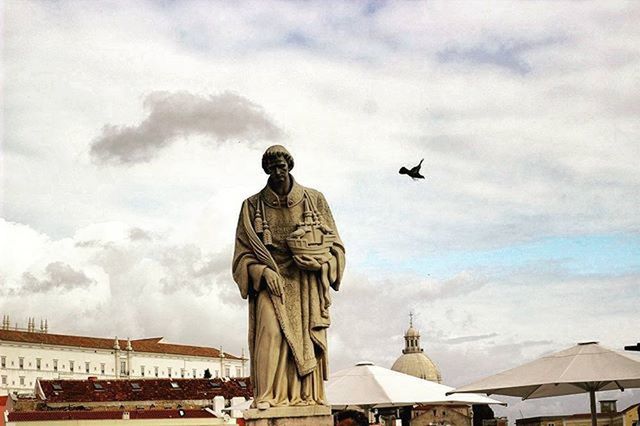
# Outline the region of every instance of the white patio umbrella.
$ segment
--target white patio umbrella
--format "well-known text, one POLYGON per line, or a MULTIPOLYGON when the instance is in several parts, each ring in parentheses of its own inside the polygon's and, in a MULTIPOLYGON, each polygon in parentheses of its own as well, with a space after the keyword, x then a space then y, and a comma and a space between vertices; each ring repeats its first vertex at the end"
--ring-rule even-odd
POLYGON ((640 357, 606 348, 595 342, 586 342, 508 370, 455 389, 453 392, 475 392, 490 395, 495 394, 520 397, 524 399, 530 399, 575 394, 587 392, 590 394, 592 425, 596 426, 597 420, 595 392, 600 391, 640 387, 640 357))
POLYGON ((377 408, 411 406, 424 403, 451 404, 505 404, 501 402, 484 396, 471 394, 459 395, 445 395, 454 388, 381 367, 369 362, 360 362, 353 367, 342 370, 330 375, 326 389, 327 398, 332 408, 342 408, 348 406, 357 406, 369 408, 377 408))

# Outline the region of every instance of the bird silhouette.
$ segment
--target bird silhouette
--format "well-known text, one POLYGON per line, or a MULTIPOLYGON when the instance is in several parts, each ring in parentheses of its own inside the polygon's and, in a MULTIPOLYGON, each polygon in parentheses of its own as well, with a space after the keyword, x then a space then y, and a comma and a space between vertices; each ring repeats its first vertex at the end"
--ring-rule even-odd
POLYGON ((400 168, 399 173, 400 174, 405 174, 409 176, 414 180, 418 179, 422 179, 426 178, 424 176, 420 174, 420 170, 422 163, 424 159, 422 159, 418 165, 409 169, 408 169, 404 166, 400 168))

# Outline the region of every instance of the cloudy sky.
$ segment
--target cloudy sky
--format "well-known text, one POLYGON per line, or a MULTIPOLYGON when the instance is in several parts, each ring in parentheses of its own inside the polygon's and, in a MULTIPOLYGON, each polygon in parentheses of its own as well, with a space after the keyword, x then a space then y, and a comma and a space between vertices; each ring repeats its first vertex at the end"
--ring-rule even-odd
MULTIPOLYGON (((99 336, 162 337, 171 342, 218 346, 237 354, 246 346, 246 306, 229 274, 233 238, 241 201, 265 185, 259 159, 267 145, 285 144, 297 160, 293 174, 301 184, 322 190, 331 205, 347 250, 347 273, 340 292, 335 295, 330 342, 332 369, 341 369, 365 358, 388 368, 400 353, 410 310, 414 312, 425 350, 440 366, 446 384, 460 385, 581 341, 594 340, 618 349, 638 341, 640 257, 640 85, 640 5, 636 2, 316 2, 80 1, 36 2, 4 1, 2 91, 0 311, 25 325, 28 316, 48 319, 52 332, 99 336), (425 181, 414 181, 397 173, 400 166, 414 165, 422 158, 425 181)), ((585 396, 513 404, 500 412, 515 416, 589 410, 585 396)), ((638 400, 640 392, 613 393, 623 407, 638 400)))

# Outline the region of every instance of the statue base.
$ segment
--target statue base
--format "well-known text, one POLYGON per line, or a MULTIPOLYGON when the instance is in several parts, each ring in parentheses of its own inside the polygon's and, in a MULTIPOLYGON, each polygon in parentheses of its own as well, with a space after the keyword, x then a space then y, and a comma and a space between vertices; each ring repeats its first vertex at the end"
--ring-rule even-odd
POLYGON ((305 406, 273 407, 265 410, 251 409, 244 411, 245 424, 248 426, 333 426, 333 420, 330 406, 305 406))

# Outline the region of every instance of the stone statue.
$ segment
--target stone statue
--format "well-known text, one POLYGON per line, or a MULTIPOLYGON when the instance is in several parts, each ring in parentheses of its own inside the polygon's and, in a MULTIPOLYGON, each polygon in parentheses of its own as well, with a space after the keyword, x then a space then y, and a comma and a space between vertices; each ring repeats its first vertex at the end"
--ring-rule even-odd
POLYGON ((331 301, 329 287, 338 290, 342 278, 345 261, 344 248, 326 200, 319 191, 299 185, 290 173, 294 166, 294 159, 282 145, 268 147, 262 158, 262 168, 269 176, 266 187, 243 202, 236 233, 235 249, 232 268, 234 278, 244 299, 249 298, 249 344, 251 360, 251 377, 254 388, 255 406, 259 410, 275 407, 326 405, 323 382, 327 377, 327 329, 330 325, 329 308, 331 301))

